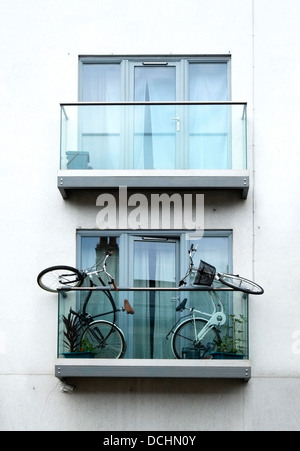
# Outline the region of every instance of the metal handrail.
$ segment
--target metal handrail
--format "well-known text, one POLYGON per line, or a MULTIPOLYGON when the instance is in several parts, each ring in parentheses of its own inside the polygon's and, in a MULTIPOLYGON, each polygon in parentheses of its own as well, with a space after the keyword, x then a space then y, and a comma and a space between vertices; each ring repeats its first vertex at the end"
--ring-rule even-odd
POLYGON ((140 105, 198 105, 242 105, 246 106, 247 102, 220 101, 159 101, 153 101, 155 102, 149 101, 120 101, 116 102, 80 102, 64 103, 60 103, 60 107, 69 106, 110 106, 108 105, 117 106, 122 106, 133 105, 131 106, 140 105))
POLYGON ((72 291, 111 291, 115 292, 120 291, 176 291, 180 292, 191 291, 238 291, 228 287, 219 287, 217 288, 209 286, 204 286, 190 287, 192 286, 184 287, 118 287, 117 290, 114 289, 110 286, 77 287, 65 286, 58 289, 59 292, 72 291))

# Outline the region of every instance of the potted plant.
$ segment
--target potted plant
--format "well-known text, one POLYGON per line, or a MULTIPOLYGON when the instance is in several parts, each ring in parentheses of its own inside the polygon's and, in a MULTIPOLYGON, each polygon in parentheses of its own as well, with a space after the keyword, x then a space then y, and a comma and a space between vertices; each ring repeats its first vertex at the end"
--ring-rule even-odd
POLYGON ((70 311, 67 317, 63 315, 62 317, 65 328, 63 332, 65 338, 63 341, 64 345, 67 347, 68 351, 63 353, 65 358, 95 358, 95 348, 87 339, 81 340, 81 326, 79 317, 71 312, 70 311))
POLYGON ((214 359, 244 359, 246 352, 246 340, 244 339, 245 325, 248 321, 244 315, 240 315, 237 317, 233 314, 229 316, 229 323, 226 327, 226 335, 215 342, 216 346, 216 351, 211 354, 214 359))

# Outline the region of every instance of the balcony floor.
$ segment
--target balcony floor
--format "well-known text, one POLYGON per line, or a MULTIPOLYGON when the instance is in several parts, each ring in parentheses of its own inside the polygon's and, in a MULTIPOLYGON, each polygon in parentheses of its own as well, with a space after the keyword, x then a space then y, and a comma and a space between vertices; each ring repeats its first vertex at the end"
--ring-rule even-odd
POLYGON ((228 378, 241 379, 248 381, 251 377, 251 365, 249 360, 190 360, 186 359, 182 360, 143 360, 123 359, 119 360, 93 359, 77 359, 73 360, 57 359, 55 367, 55 376, 61 379, 77 377, 132 377, 177 378, 228 378))
POLYGON ((67 200, 69 191, 73 190, 94 189, 116 189, 122 186, 135 189, 173 189, 228 190, 236 190, 240 191, 242 200, 247 198, 249 187, 249 174, 247 170, 138 170, 60 170, 57 178, 58 188, 63 198, 67 200))

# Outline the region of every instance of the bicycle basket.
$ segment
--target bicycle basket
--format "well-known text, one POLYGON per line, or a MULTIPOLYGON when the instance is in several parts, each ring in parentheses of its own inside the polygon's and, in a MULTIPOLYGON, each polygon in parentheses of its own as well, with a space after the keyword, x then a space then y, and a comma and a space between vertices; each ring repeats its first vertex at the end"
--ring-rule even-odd
POLYGON ((195 277, 194 284, 195 285, 200 285, 211 286, 216 272, 216 268, 213 266, 201 260, 195 277))

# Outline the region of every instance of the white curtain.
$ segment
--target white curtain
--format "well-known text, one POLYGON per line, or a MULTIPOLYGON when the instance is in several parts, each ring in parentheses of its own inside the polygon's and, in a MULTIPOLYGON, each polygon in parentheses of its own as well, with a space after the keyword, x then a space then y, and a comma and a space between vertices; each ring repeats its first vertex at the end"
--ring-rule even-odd
MULTIPOLYGON (((171 169, 176 167, 176 125, 173 119, 175 116, 175 107, 171 105, 147 105, 135 107, 134 130, 134 169, 171 169)), ((143 67, 137 66, 134 72, 134 101, 153 102, 176 101, 176 70, 174 66, 166 67, 143 67)))
MULTIPOLYGON (((189 107, 189 168, 196 169, 226 169, 231 167, 230 136, 228 132, 230 129, 230 106, 224 105, 198 105, 189 107)), ((193 63, 189 65, 189 100, 194 101, 228 101, 227 73, 227 64, 215 63, 193 63)))
MULTIPOLYGON (((81 150, 89 152, 91 169, 119 169, 122 161, 121 154, 121 119, 122 109, 119 105, 114 107, 110 106, 81 106, 79 114, 80 127, 81 127, 80 133, 82 137, 81 150)), ((117 102, 121 100, 121 75, 120 64, 83 64, 82 101, 87 102, 117 102)))

